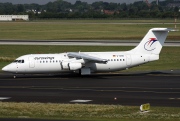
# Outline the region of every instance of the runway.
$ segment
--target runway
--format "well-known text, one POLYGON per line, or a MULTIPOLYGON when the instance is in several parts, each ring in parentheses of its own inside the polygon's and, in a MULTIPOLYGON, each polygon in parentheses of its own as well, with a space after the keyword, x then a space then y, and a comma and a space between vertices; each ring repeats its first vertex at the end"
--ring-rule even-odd
MULTIPOLYGON (((71 45, 88 46, 137 46, 140 42, 140 40, 0 40, 0 45, 71 45)), ((180 47, 180 41, 165 41, 164 47, 165 46, 167 46, 180 47)))
POLYGON ((149 103, 154 106, 180 107, 180 75, 179 71, 174 72, 176 73, 171 73, 171 71, 163 72, 156 72, 129 73, 105 74, 95 74, 88 76, 79 76, 74 74, 50 75, 18 75, 18 78, 14 79, 12 74, 0 73, 0 100, 4 102, 39 102, 48 103, 46 102, 55 103, 67 103, 99 104, 105 104, 126 105, 139 106, 145 103, 149 103))

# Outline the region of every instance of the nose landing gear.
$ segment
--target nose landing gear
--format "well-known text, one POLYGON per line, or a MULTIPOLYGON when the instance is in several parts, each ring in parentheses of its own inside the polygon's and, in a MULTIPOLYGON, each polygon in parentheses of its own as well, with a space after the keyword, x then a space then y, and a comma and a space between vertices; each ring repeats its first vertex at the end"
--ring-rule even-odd
POLYGON ((14 75, 13 77, 15 80, 16 76, 16 75, 14 75))

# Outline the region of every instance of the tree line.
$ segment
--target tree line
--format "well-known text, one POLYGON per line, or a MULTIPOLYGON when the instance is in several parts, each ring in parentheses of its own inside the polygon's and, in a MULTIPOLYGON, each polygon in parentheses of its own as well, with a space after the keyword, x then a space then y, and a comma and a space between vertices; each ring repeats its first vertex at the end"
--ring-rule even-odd
POLYGON ((88 4, 87 2, 77 1, 73 4, 69 2, 61 0, 57 0, 54 2, 50 2, 44 5, 34 4, 20 4, 4 3, 0 3, 0 15, 19 15, 28 14, 30 18, 171 18, 178 17, 180 14, 180 10, 178 6, 178 3, 180 6, 180 0, 169 0, 161 1, 157 6, 156 1, 149 3, 148 5, 146 2, 142 1, 136 2, 129 4, 124 3, 120 4, 121 3, 103 2, 102 1, 91 3, 93 4, 88 4))

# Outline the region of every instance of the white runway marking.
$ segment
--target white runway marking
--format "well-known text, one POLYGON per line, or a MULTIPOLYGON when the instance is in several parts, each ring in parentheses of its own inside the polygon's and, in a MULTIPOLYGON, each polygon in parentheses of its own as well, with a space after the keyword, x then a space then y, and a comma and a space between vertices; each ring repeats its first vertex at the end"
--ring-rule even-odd
POLYGON ((12 98, 10 97, 0 97, 0 100, 6 100, 12 98))
POLYGON ((91 100, 81 100, 77 99, 79 100, 73 100, 69 102, 78 103, 85 103, 93 101, 91 100))

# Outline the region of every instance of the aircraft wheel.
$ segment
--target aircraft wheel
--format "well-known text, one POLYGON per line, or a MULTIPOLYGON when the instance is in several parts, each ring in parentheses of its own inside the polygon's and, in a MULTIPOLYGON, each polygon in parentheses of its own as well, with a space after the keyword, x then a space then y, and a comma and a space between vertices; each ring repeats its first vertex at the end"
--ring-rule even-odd
POLYGON ((15 80, 16 76, 16 75, 14 75, 13 77, 15 80))

